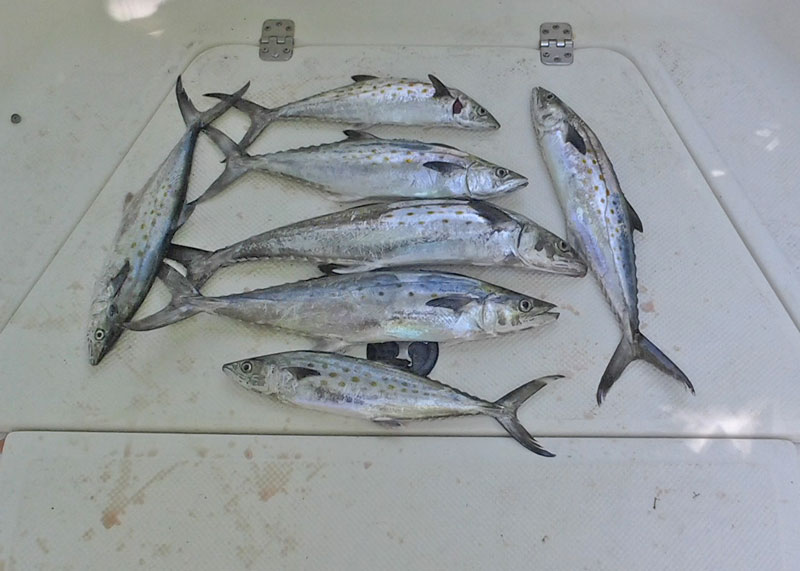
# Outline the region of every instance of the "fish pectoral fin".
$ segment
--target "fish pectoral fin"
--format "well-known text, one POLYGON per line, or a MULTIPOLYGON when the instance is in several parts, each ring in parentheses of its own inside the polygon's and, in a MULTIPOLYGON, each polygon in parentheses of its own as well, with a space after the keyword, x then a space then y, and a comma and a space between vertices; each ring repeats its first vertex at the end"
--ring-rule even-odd
POLYGON ((464 171, 466 167, 459 164, 442 161, 430 161, 423 164, 424 167, 438 172, 446 176, 449 176, 464 171))
POLYGON ((129 275, 131 266, 130 261, 126 259, 119 271, 111 278, 110 283, 111 288, 112 296, 116 296, 119 292, 125 280, 129 275))
POLYGON ((630 220, 632 225, 634 229, 640 232, 643 232, 643 227, 641 219, 634 209, 630 203, 623 194, 623 197, 630 220))
POLYGON ((428 74, 428 77, 435 89, 433 97, 435 98, 448 97, 452 97, 452 94, 442 81, 432 74, 428 74))
POLYGON ((354 129, 348 129, 343 131, 348 140, 379 140, 380 138, 368 132, 360 130, 354 129))
POLYGON ((301 380, 307 377, 315 376, 319 376, 322 374, 320 372, 314 369, 303 367, 287 367, 286 370, 290 372, 294 376, 295 380, 301 380))
POLYGON ((375 79, 378 79, 377 76, 369 75, 362 75, 356 74, 358 75, 352 75, 351 78, 354 82, 359 83, 357 82, 367 81, 375 79))
POLYGON ((372 419, 373 422, 383 427, 388 428, 399 428, 403 426, 403 423, 396 419, 388 417, 378 417, 372 419))
POLYGON ((449 296, 440 297, 432 299, 426 302, 426 306, 448 308, 455 312, 461 311, 464 307, 473 302, 477 301, 476 298, 465 295, 451 295, 449 296))
POLYGON ((357 273, 368 272, 381 268, 381 266, 372 264, 348 265, 349 266, 331 264, 330 273, 329 275, 341 275, 357 273))
POLYGON ((586 144, 583 138, 580 134, 571 123, 568 123, 568 129, 566 137, 566 142, 570 143, 576 150, 583 155, 585 155, 587 151, 586 144))

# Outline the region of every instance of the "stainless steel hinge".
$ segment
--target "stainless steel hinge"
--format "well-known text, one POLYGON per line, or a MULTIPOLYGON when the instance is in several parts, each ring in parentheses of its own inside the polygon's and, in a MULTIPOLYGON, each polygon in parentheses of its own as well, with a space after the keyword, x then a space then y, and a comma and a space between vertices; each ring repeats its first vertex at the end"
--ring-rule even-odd
POLYGON ((542 63, 546 65, 568 65, 572 63, 574 59, 574 49, 572 30, 571 24, 562 22, 558 23, 548 22, 540 25, 540 58, 542 63))
POLYGON ((290 59, 293 55, 295 26, 293 21, 288 19, 271 19, 265 21, 262 26, 262 31, 260 41, 259 55, 262 60, 269 61, 285 61, 290 59))

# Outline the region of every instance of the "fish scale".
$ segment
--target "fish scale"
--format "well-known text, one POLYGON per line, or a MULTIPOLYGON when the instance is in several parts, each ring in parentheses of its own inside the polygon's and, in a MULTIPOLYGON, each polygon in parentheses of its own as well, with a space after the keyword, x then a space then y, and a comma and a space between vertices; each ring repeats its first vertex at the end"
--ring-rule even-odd
POLYGON ((487 401, 435 380, 381 363, 342 355, 312 351, 293 351, 251 358, 225 364, 222 370, 245 388, 256 393, 274 398, 282 403, 313 410, 366 419, 386 426, 399 426, 402 421, 421 420, 473 415, 485 415, 497 420, 511 436, 528 449, 543 456, 553 456, 551 452, 545 451, 518 421, 517 412, 520 406, 549 382, 562 377, 556 374, 528 382, 494 402, 487 401))

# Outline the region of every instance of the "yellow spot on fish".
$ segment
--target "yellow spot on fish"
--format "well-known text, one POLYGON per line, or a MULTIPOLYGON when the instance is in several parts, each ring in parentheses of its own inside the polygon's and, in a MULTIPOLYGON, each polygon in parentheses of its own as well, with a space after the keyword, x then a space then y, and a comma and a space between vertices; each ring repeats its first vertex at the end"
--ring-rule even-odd
POLYGON ((131 245, 131 249, 132 249, 136 248, 137 244, 136 242, 132 242, 131 245))
POLYGON ((610 192, 608 188, 606 188, 606 192, 605 193, 607 197, 610 196, 610 192))
POLYGON ((403 87, 399 86, 398 85, 397 90, 402 90, 402 88, 403 87))
POLYGON ((381 89, 380 92, 382 94, 386 93, 385 92, 385 89, 381 89))
POLYGON ((412 211, 411 211, 407 213, 407 216, 413 216, 415 213, 412 211))
POLYGON ((614 214, 614 209, 612 209, 614 208, 610 209, 610 213, 613 214, 614 214))
POLYGON ((144 224, 143 222, 140 227, 141 230, 144 230, 146 226, 145 222, 144 224))
POLYGON ((331 378, 335 378, 339 376, 338 375, 336 372, 331 372, 330 375, 331 378))
POLYGON ((407 163, 411 163, 413 162, 411 158, 408 158, 404 161, 407 163))
POLYGON ((593 169, 590 168, 586 171, 590 174, 594 173, 593 172, 593 169))
POLYGON ((599 208, 597 211, 597 214, 602 214, 602 212, 599 208))
POLYGON ((593 166, 594 165, 598 164, 597 163, 597 162, 594 158, 592 161, 593 166))
POLYGON ((391 159, 387 156, 384 156, 383 159, 383 160, 387 162, 391 159))
POLYGON ((601 175, 603 174, 599 175, 599 179, 602 181, 606 180, 605 179, 603 175, 601 175))
POLYGON ((585 164, 586 164, 587 161, 584 159, 582 159, 582 163, 585 164))
POLYGON ((368 160, 370 160, 374 157, 371 155, 367 155, 366 158, 368 160))
POLYGON ((426 223, 422 220, 421 220, 417 223, 420 225, 424 225, 426 223))
POLYGON ((463 215, 464 213, 464 211, 456 211, 455 214, 458 215, 463 215))
POLYGON ((353 376, 351 379, 352 382, 355 383, 359 383, 361 379, 357 376, 353 376))
POLYGON ((373 387, 376 387, 377 386, 377 382, 376 381, 372 381, 371 383, 370 381, 370 385, 373 387))
POLYGON ((346 385, 347 384, 343 381, 341 381, 337 384, 341 387, 345 387, 346 385))
POLYGON ((390 384, 388 386, 387 384, 387 389, 391 390, 395 390, 396 387, 394 385, 390 384))
POLYGON ((421 92, 424 94, 428 93, 429 89, 427 88, 423 88, 421 92))
POLYGON ((384 217, 388 218, 392 218, 395 216, 392 214, 388 214, 384 217))
POLYGON ((427 212, 428 215, 432 215, 435 214, 435 211, 430 210, 428 211, 427 212))
POLYGON ((599 186, 595 185, 594 188, 595 191, 598 191, 599 190, 599 186))

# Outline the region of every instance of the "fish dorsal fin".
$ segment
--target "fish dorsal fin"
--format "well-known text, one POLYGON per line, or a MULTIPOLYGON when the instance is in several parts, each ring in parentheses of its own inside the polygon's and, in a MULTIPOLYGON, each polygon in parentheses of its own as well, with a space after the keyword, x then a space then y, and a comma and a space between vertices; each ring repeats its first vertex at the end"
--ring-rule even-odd
POLYGON ((448 308, 455 312, 459 312, 467 305, 477 300, 473 297, 462 295, 451 295, 432 299, 426 302, 427 306, 448 308))
POLYGON ((303 367, 286 367, 286 370, 290 372, 294 376, 295 380, 301 380, 307 377, 316 376, 320 376, 320 372, 314 369, 303 367))
POLYGON ((112 277, 109 283, 112 291, 112 296, 116 296, 120 290, 123 284, 129 273, 131 268, 130 261, 126 259, 124 263, 120 269, 114 277, 112 277))
POLYGON ((623 194, 623 198, 633 229, 643 233, 643 227, 641 219, 623 194))
POLYGON ((357 82, 367 81, 371 80, 378 79, 377 76, 369 75, 354 75, 350 77, 354 82, 359 83, 357 82))
POLYGON ((428 77, 435 89, 433 97, 437 98, 446 97, 453 97, 449 90, 437 77, 432 74, 429 74, 428 77))
POLYGON ((424 167, 438 172, 447 176, 466 170, 464 166, 454 163, 442 161, 430 161, 423 164, 424 167))
POLYGON ((577 151, 583 155, 587 154, 586 153, 586 144, 583 138, 574 127, 571 123, 568 123, 568 129, 566 138, 566 142, 570 143, 577 151))
POLYGON ((343 131, 343 132, 349 140, 375 140, 380 138, 368 132, 354 129, 349 129, 343 131))

